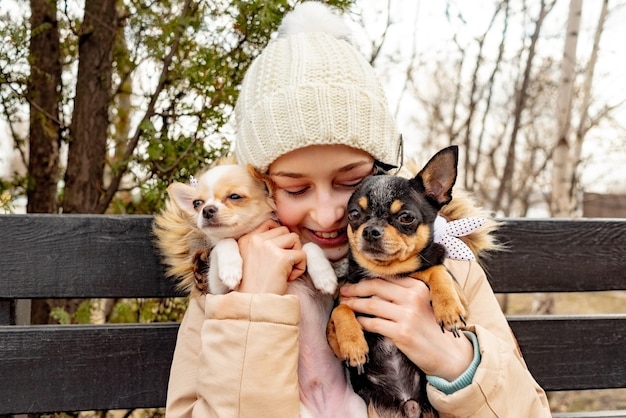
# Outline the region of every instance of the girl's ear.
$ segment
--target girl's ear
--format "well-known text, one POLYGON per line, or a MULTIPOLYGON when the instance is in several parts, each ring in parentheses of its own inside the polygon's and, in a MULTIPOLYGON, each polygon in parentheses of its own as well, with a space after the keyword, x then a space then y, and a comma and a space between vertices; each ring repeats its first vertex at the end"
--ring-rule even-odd
POLYGON ((197 213, 195 209, 193 204, 194 200, 198 199, 196 192, 198 192, 191 186, 183 183, 175 182, 168 186, 167 191, 170 198, 180 209, 189 214, 195 216, 197 213))
POLYGON ((448 203, 452 200, 452 188, 456 180, 457 175, 458 153, 458 146, 450 146, 436 153, 410 183, 418 192, 424 193, 429 200, 439 209, 448 203))

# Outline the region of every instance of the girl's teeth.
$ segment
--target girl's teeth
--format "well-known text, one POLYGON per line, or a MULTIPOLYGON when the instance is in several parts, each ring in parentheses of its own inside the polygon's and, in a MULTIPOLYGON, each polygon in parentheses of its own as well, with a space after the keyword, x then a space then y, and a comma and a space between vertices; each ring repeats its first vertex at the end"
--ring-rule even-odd
POLYGON ((316 235, 320 236, 322 238, 328 239, 332 238, 336 238, 338 236, 338 232, 336 231, 332 232, 328 232, 330 233, 322 232, 316 232, 316 235))

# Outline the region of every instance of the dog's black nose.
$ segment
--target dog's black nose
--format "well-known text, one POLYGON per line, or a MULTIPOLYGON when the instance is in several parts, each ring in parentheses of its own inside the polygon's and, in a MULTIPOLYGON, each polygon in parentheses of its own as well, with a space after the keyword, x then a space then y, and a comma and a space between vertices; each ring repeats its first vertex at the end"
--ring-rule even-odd
POLYGON ((210 219, 217 213, 218 209, 216 206, 212 205, 211 205, 203 208, 202 213, 204 218, 209 219, 210 219))
POLYGON ((383 230, 381 227, 377 226, 369 226, 365 228, 364 229, 362 235, 365 240, 371 242, 377 241, 381 239, 383 235, 383 230))

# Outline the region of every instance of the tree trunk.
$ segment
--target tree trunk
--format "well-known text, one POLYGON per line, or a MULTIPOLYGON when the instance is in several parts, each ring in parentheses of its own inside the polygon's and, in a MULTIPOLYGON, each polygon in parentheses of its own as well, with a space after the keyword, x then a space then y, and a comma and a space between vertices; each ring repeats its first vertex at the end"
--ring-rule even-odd
MULTIPOLYGON (((561 77, 558 90, 557 103, 557 140, 553 155, 552 197, 550 202, 552 217, 571 217, 575 215, 575 196, 572 190, 575 190, 573 172, 574 163, 571 159, 570 142, 569 137, 571 121, 573 88, 575 71, 577 44, 582 8, 582 0, 571 0, 568 19, 566 36, 561 65, 561 77)), ((554 306, 554 298, 552 294, 536 294, 533 303, 532 312, 536 314, 551 314, 554 306)))
POLYGON ((569 138, 571 121, 573 87, 575 75, 575 69, 577 45, 582 7, 582 0, 571 0, 567 26, 567 32, 561 65, 561 77, 559 85, 557 101, 557 118, 558 125, 556 145, 553 155, 553 166, 552 187, 551 208, 552 216, 559 217, 570 217, 574 215, 575 207, 575 197, 573 181, 574 177, 573 168, 576 164, 572 161, 571 142, 569 138))
POLYGON ((56 213, 58 209, 57 192, 57 185, 59 177, 59 163, 60 129, 58 106, 60 94, 62 68, 61 63, 59 34, 56 16, 57 8, 55 2, 44 0, 31 0, 31 19, 30 62, 31 74, 28 86, 28 94, 30 106, 30 132, 28 169, 30 177, 27 193, 28 200, 27 213, 56 213))
POLYGON ((63 207, 64 213, 98 213, 99 201, 103 192, 103 176, 106 154, 106 148, 109 123, 109 107, 111 99, 113 48, 117 30, 116 2, 105 0, 90 0, 85 3, 84 20, 79 38, 79 62, 70 141, 66 175, 65 196, 63 207))
MULTIPOLYGON (((28 85, 28 92, 30 120, 29 153, 28 163, 29 181, 27 192, 27 213, 54 213, 58 212, 57 185, 59 178, 59 152, 61 136, 61 125, 59 119, 59 108, 62 66, 61 61, 60 40, 56 15, 57 7, 55 1, 39 0, 30 0, 31 14, 30 20, 31 34, 29 56, 31 73, 28 85)), ((30 318, 19 321, 37 324, 49 324, 51 308, 59 304, 65 304, 65 300, 34 300, 29 304, 30 318)))

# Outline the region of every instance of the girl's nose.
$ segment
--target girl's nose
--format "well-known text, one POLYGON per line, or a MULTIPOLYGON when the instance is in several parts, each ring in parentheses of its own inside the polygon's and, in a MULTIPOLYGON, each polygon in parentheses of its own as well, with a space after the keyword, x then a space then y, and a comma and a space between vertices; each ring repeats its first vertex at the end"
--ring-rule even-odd
POLYGON ((321 228, 332 228, 342 221, 345 214, 347 202, 339 193, 335 193, 323 191, 319 191, 316 201, 316 204, 312 211, 312 217, 319 226, 321 228))

